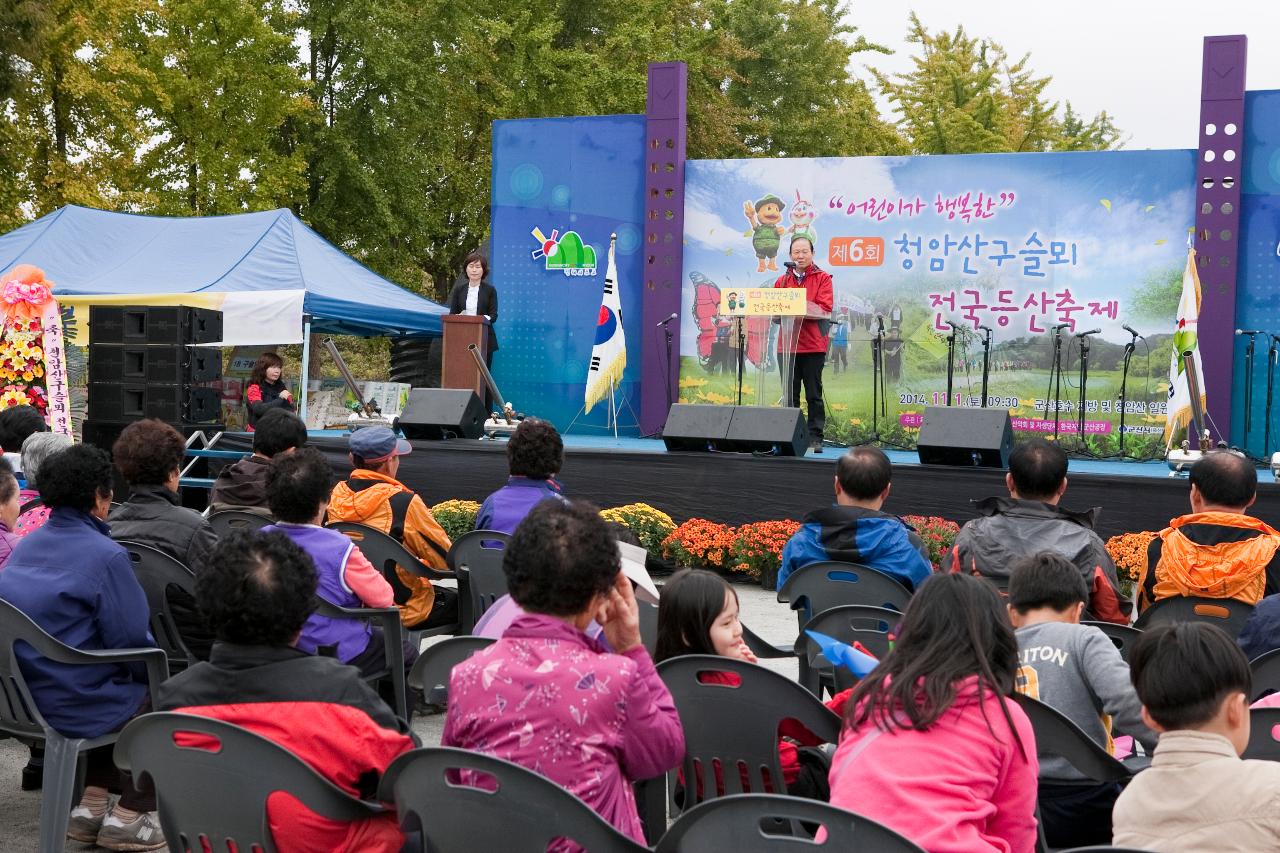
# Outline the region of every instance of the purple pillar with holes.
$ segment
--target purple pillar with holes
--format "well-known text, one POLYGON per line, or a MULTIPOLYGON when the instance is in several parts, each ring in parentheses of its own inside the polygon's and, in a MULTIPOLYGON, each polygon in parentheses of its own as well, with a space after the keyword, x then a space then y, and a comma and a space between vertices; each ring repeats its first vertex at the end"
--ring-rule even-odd
POLYGON ((645 218, 643 256, 642 366, 640 423, 642 435, 654 435, 664 426, 669 406, 678 399, 680 301, 682 285, 685 154, 686 150, 687 66, 682 62, 649 64, 646 112, 645 169, 645 218), (675 313, 675 318, 663 323, 675 313))
POLYGON ((1240 210, 1242 157, 1244 144, 1245 86, 1247 39, 1244 35, 1205 37, 1203 50, 1199 145, 1196 179, 1195 245, 1202 296, 1198 327, 1198 339, 1203 367, 1208 413, 1213 417, 1220 439, 1230 441, 1232 407, 1231 403, 1240 210))

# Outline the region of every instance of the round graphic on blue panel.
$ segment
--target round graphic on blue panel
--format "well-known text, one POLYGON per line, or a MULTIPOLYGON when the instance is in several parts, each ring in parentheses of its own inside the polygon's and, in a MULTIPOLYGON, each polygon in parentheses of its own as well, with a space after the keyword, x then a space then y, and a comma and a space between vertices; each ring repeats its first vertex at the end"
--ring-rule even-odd
POLYGON ((616 331, 618 323, 614 312, 606 306, 601 305, 595 337, 595 344, 599 345, 611 339, 616 331))
POLYGON ((1267 186, 1262 188, 1270 194, 1280 194, 1280 147, 1276 147, 1270 152, 1268 173, 1272 182, 1267 186))
POLYGON ((550 193, 550 201, 549 205, 550 209, 567 209, 570 201, 570 191, 567 185, 560 184, 555 186, 550 193))
POLYGON ((544 180, 541 168, 528 162, 513 169, 510 178, 510 185, 513 195, 522 200, 531 200, 541 192, 544 180))
POLYGON ((628 255, 632 254, 639 248, 641 241, 641 234, 639 229, 635 226, 631 224, 622 224, 616 229, 617 237, 616 249, 619 254, 628 255))

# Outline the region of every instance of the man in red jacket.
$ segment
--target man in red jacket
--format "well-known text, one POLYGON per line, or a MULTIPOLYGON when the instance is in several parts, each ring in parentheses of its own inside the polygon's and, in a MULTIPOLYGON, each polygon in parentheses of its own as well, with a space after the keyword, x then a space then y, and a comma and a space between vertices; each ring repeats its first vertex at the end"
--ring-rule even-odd
MULTIPOLYGON (((808 428, 810 436, 810 449, 817 453, 822 453, 825 412, 823 399, 822 378, 828 346, 827 334, 829 322, 806 319, 801 322, 798 333, 790 335, 785 332, 779 336, 779 353, 793 352, 789 399, 790 405, 798 405, 800 387, 803 382, 808 412, 808 428)), ((775 281, 774 288, 802 287, 806 292, 806 302, 811 303, 824 313, 830 314, 834 305, 832 277, 813 263, 813 245, 808 237, 796 235, 790 243, 790 256, 794 265, 775 281)))

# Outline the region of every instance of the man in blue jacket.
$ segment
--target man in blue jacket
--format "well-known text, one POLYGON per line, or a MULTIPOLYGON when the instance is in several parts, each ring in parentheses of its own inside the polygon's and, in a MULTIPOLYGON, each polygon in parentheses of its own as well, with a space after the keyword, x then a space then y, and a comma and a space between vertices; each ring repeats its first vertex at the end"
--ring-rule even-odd
POLYGON ((855 447, 838 459, 834 487, 836 504, 808 513, 801 527, 784 547, 777 583, 780 588, 791 573, 809 564, 825 561, 842 561, 870 567, 891 576, 911 590, 933 572, 924 541, 899 518, 880 510, 891 491, 892 466, 883 451, 873 447, 855 447))
MULTIPOLYGON (((51 454, 40 467, 41 498, 52 511, 46 524, 19 542, 0 575, 0 597, 22 611, 46 632, 65 644, 85 651, 155 646, 148 629, 149 608, 125 548, 111 539, 105 519, 111 507, 113 473, 110 458, 99 448, 81 444, 51 454)), ((18 659, 33 699, 47 722, 65 736, 91 738, 121 729, 130 719, 150 708, 146 675, 142 664, 64 665, 40 657, 29 649, 19 649, 18 659)), ((141 792, 112 763, 112 745, 88 752, 84 797, 71 814, 68 837, 112 850, 151 850, 166 846, 157 816, 154 791, 141 792), (114 808, 109 808, 108 788, 119 786, 123 793, 114 808)))

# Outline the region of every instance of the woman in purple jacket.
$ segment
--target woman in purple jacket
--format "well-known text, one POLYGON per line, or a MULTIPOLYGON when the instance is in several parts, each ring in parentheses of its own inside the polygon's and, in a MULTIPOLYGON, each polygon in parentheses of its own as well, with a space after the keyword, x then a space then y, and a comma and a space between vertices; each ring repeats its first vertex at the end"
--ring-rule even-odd
POLYGON ((674 703, 640 640, 638 609, 630 583, 621 572, 618 546, 595 507, 583 502, 546 501, 536 505, 515 532, 505 552, 504 567, 512 597, 525 611, 494 644, 453 669, 442 745, 479 751, 529 767, 563 786, 625 834, 644 844, 631 782, 656 776, 676 767, 684 753, 684 736, 674 703), (612 654, 583 632, 593 618, 601 625, 612 654))

